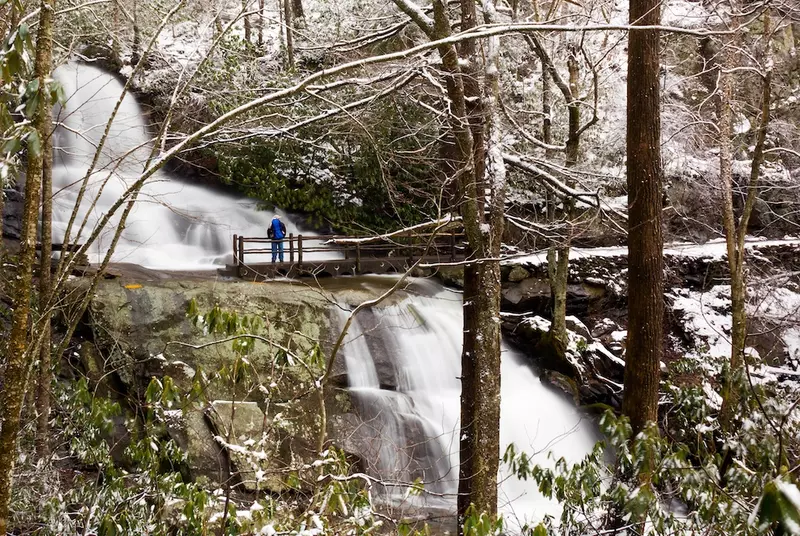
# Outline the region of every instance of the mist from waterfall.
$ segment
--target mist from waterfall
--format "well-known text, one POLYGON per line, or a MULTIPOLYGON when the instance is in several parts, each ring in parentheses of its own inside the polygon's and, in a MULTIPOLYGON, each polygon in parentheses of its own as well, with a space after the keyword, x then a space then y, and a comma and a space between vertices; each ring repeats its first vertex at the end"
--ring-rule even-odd
MULTIPOLYGON (((210 268, 232 260, 232 234, 263 237, 275 212, 281 214, 289 232, 297 234, 303 232, 283 211, 259 211, 256 201, 190 183, 161 170, 145 182, 111 260, 161 268, 210 268)), ((54 76, 64 87, 68 99, 57 114, 58 125, 54 139, 54 169, 53 230, 54 242, 62 243, 70 216, 77 199, 81 181, 89 168, 109 118, 123 90, 123 84, 112 75, 92 65, 69 63, 56 69, 54 76)), ((71 242, 84 243, 100 219, 141 175, 153 149, 151 132, 145 115, 134 97, 128 94, 122 102, 94 171, 89 180, 87 191, 71 234, 71 242), (84 216, 88 221, 79 236, 75 238, 84 216)), ((90 253, 90 262, 100 261, 110 246, 123 206, 99 236, 90 253)))
MULTIPOLYGON (((357 444, 369 473, 391 484, 384 487, 389 500, 400 508, 418 503, 455 509, 455 494, 458 488, 461 335, 462 323, 462 296, 424 279, 414 284, 407 299, 400 304, 359 313, 350 329, 343 349, 352 399, 359 415, 357 444), (409 498, 407 482, 422 481, 430 494, 409 498)), ((513 442, 517 450, 535 454, 533 462, 545 465, 552 463, 548 453, 575 463, 589 453, 598 438, 595 425, 559 392, 543 384, 518 352, 503 344, 501 364, 501 450, 513 442)), ((521 481, 501 467, 500 475, 499 506, 510 526, 560 513, 558 505, 540 495, 533 481, 521 481)))

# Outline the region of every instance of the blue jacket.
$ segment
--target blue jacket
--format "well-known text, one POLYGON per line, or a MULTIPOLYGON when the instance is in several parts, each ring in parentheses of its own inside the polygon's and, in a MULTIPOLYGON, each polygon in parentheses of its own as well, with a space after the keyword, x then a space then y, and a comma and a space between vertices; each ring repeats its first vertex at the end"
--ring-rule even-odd
POLYGON ((283 222, 278 218, 274 218, 271 223, 270 227, 268 230, 268 238, 279 240, 283 239, 286 234, 286 228, 283 222))

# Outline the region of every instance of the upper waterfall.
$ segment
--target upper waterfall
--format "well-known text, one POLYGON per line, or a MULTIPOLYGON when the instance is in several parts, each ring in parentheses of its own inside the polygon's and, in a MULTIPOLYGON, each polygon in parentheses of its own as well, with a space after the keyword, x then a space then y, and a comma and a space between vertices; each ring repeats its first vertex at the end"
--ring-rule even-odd
MULTIPOLYGON (((128 219, 112 259, 116 262, 128 262, 150 267, 169 268, 203 268, 230 260, 232 235, 265 236, 273 213, 258 210, 257 202, 189 183, 161 170, 146 182, 128 219)), ((54 243, 62 241, 84 177, 88 171, 109 119, 122 94, 123 86, 114 76, 91 65, 70 63, 57 68, 53 76, 64 86, 67 101, 56 114, 58 124, 54 137, 53 198, 53 225, 54 243)), ((153 140, 145 115, 135 98, 128 93, 122 101, 94 170, 89 179, 87 190, 71 233, 71 241, 82 243, 87 240, 100 219, 141 175, 153 150, 153 140), (86 223, 76 240, 75 236, 84 218, 86 223)), ((108 249, 119 222, 120 208, 108 226, 99 235, 90 252, 91 262, 100 261, 108 249)), ((295 223, 279 210, 291 234, 301 232, 295 223)))

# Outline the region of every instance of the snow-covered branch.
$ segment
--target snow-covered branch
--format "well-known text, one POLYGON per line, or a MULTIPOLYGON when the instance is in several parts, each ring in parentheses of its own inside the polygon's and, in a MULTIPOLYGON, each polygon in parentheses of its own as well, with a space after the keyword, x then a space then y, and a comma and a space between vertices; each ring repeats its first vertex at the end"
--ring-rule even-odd
POLYGON ((572 197, 578 199, 587 203, 594 207, 599 207, 599 193, 587 192, 576 190, 535 164, 523 160, 519 157, 504 152, 503 157, 505 162, 523 171, 532 175, 543 182, 548 187, 557 194, 566 197, 572 197))
POLYGON ((389 233, 361 238, 354 238, 332 239, 323 243, 326 244, 360 244, 381 241, 385 241, 395 237, 402 236, 432 227, 439 227, 460 221, 462 217, 449 215, 443 218, 411 226, 395 231, 389 233))

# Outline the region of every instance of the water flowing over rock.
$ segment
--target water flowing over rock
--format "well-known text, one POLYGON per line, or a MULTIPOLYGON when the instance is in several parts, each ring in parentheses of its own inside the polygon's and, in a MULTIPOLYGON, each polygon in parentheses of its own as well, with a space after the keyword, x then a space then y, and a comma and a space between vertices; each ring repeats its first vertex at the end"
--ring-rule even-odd
MULTIPOLYGON (((259 210, 256 201, 227 194, 221 191, 195 185, 160 170, 145 182, 114 253, 113 260, 153 267, 186 268, 210 267, 230 261, 232 235, 265 236, 274 212, 282 215, 290 234, 302 232, 284 212, 259 210)), ((61 126, 57 128, 54 139, 54 242, 63 242, 64 235, 84 177, 89 169, 109 118, 122 93, 123 85, 113 76, 91 65, 70 63, 57 68, 53 75, 64 87, 68 100, 56 115, 61 126)), ((154 150, 149 120, 131 94, 123 99, 93 173, 89 177, 86 195, 81 203, 78 218, 71 232, 72 242, 84 243, 100 220, 161 154, 154 150), (79 234, 79 229, 84 218, 87 223, 79 234)), ((99 235, 91 251, 90 260, 95 262, 102 258, 111 243, 122 209, 118 209, 117 215, 99 235)))

